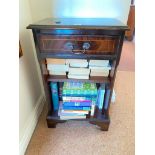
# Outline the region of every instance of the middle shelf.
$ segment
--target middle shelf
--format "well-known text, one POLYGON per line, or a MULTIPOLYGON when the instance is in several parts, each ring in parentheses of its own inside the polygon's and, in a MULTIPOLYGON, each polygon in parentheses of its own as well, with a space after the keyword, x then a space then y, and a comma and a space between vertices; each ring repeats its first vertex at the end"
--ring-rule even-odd
POLYGON ((110 83, 113 76, 114 68, 114 62, 107 60, 85 60, 79 59, 81 60, 73 59, 51 59, 49 58, 44 61, 42 61, 42 66, 43 74, 45 77, 45 81, 52 82, 67 82, 74 81, 85 82, 102 83, 110 83))
POLYGON ((91 77, 88 79, 68 79, 66 75, 47 75, 45 76, 47 81, 52 82, 63 82, 68 81, 69 82, 74 81, 87 82, 90 81, 88 82, 99 83, 110 83, 111 81, 110 77, 96 76, 91 77))

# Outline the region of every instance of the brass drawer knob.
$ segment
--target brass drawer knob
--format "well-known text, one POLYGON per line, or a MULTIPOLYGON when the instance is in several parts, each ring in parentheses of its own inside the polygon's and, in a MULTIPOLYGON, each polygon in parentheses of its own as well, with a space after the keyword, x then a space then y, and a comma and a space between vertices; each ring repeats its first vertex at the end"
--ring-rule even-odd
POLYGON ((82 47, 83 47, 83 50, 88 50, 90 47, 90 43, 89 42, 85 42, 82 47))
POLYGON ((69 42, 68 41, 65 45, 65 47, 69 50, 73 50, 74 48, 74 47, 73 43, 69 42))

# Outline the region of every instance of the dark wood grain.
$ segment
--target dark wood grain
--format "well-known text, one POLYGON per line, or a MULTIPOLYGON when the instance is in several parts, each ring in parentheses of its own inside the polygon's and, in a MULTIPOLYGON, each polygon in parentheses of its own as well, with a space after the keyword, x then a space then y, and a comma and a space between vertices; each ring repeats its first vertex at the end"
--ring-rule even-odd
POLYGON ((99 83, 110 83, 110 78, 109 77, 95 76, 91 77, 88 79, 68 79, 67 76, 61 75, 48 75, 47 77, 47 81, 60 82, 71 81, 69 82, 74 81, 88 82, 99 83))
POLYGON ((32 29, 47 29, 58 28, 69 29, 75 28, 82 29, 94 29, 111 30, 127 30, 128 28, 128 26, 123 24, 122 22, 117 19, 111 18, 49 18, 42 20, 34 24, 30 24, 27 28, 32 29))
POLYGON ((40 59, 51 58, 70 59, 85 59, 89 60, 89 59, 104 60, 115 60, 117 58, 117 54, 113 54, 109 55, 109 54, 105 52, 103 55, 87 54, 77 54, 66 52, 67 53, 55 52, 56 53, 52 52, 40 52, 40 59))
MULTIPOLYGON (((85 119, 71 119, 69 120, 82 121, 88 121, 92 124, 99 126, 102 131, 107 131, 109 127, 110 122, 110 118, 109 115, 103 115, 101 110, 100 110, 96 108, 95 113, 95 115, 93 117, 89 116, 85 119)), ((47 115, 47 119, 46 117, 48 127, 51 128, 55 128, 57 123, 64 123, 68 120, 61 120, 59 116, 58 115, 58 111, 53 111, 53 112, 50 110, 47 115)))
POLYGON ((128 41, 132 41, 134 36, 135 26, 135 5, 131 5, 130 8, 128 18, 127 24, 130 30, 128 31, 126 31, 125 36, 128 41))
POLYGON ((33 30, 33 33, 35 44, 37 56, 41 71, 48 107, 49 112, 47 116, 47 124, 49 128, 55 128, 57 123, 63 123, 66 121, 59 119, 58 112, 53 110, 53 103, 51 97, 51 91, 49 85, 51 81, 57 82, 72 81, 77 81, 101 83, 106 83, 106 90, 110 88, 111 92, 107 109, 97 110, 96 109, 94 117, 87 117, 86 120, 93 124, 98 125, 102 131, 107 131, 109 127, 110 121, 109 111, 112 93, 118 65, 120 60, 123 42, 125 32, 129 28, 116 19, 93 19, 95 18, 75 19, 72 18, 68 19, 61 19, 57 18, 55 19, 46 19, 35 24, 30 24, 27 28, 33 30), (100 60, 110 60, 112 67, 109 77, 92 77, 88 80, 80 79, 69 79, 65 76, 53 76, 49 75, 47 70, 45 60, 47 58, 54 58, 77 59, 84 59, 91 60, 89 59, 100 60), (83 44, 86 42, 90 43, 91 47, 84 52, 86 53, 79 53, 84 51, 83 44), (73 50, 69 49, 65 46, 68 41, 75 44, 73 50))
POLYGON ((88 35, 88 34, 93 36, 94 35, 105 35, 110 36, 108 35, 117 36, 122 34, 122 30, 117 30, 117 31, 112 29, 108 30, 102 29, 88 29, 72 28, 65 28, 67 29, 59 28, 53 28, 51 29, 35 29, 37 33, 37 34, 41 34, 44 35, 44 34, 48 35, 46 34, 51 35, 88 35))
POLYGON ((43 52, 55 52, 53 53, 59 52, 60 54, 63 53, 68 53, 70 54, 79 52, 80 53, 84 52, 83 49, 83 44, 85 43, 89 43, 90 47, 89 49, 85 51, 85 54, 92 54, 99 55, 108 54, 112 54, 114 53, 116 48, 117 48, 117 43, 119 39, 119 37, 109 36, 94 36, 84 35, 80 36, 72 35, 61 35, 57 36, 49 35, 38 35, 39 45, 40 51, 43 52), (73 50, 72 50, 68 48, 67 43, 69 43, 73 45, 73 50))

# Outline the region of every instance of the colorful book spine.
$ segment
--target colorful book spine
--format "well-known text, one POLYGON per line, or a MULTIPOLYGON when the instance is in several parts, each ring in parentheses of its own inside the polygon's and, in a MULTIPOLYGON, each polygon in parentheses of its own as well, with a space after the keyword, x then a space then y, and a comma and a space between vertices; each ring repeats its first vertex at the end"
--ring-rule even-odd
POLYGON ((79 115, 77 116, 60 116, 60 119, 63 120, 76 119, 86 119, 86 115, 79 115))
POLYGON ((52 96, 53 106, 54 110, 58 110, 59 106, 59 102, 58 91, 58 87, 56 82, 51 82, 50 84, 52 96))
POLYGON ((63 110, 84 110, 88 111, 91 110, 91 107, 87 107, 79 106, 64 106, 63 104, 63 110))
POLYGON ((93 116, 94 116, 95 110, 95 104, 92 104, 91 109, 90 115, 93 116))
POLYGON ((62 97, 63 101, 69 101, 76 100, 81 101, 90 100, 91 102, 92 98, 84 97, 78 97, 68 96, 64 96, 62 97))
POLYGON ((64 97, 82 97, 93 98, 97 97, 97 94, 93 95, 88 95, 82 94, 78 95, 80 94, 63 94, 64 97))
POLYGON ((98 92, 97 101, 97 105, 99 109, 102 109, 103 107, 104 98, 105 94, 105 84, 102 84, 99 89, 98 92))
POLYGON ((88 100, 63 100, 63 102, 91 102, 93 100, 90 99, 88 100))
POLYGON ((76 113, 60 113, 59 117, 60 116, 84 116, 86 114, 76 113))
POLYGON ((63 105, 66 106, 91 106, 92 101, 91 103, 91 101, 86 101, 78 102, 75 101, 71 102, 63 102, 63 105))
POLYGON ((61 113, 66 113, 67 114, 71 113, 76 114, 88 114, 89 112, 90 111, 82 110, 61 110, 61 113))
POLYGON ((91 83, 88 83, 84 82, 86 83, 70 82, 72 83, 67 82, 65 84, 64 82, 63 89, 63 95, 66 96, 74 96, 72 95, 77 96, 85 96, 89 95, 87 96, 91 95, 89 96, 93 95, 91 96, 95 95, 93 96, 97 95, 97 89, 95 84, 91 83))
POLYGON ((97 89, 95 90, 88 90, 90 89, 86 90, 72 89, 65 89, 67 90, 63 89, 63 93, 64 97, 66 94, 66 96, 69 95, 73 95, 71 96, 76 95, 80 96, 83 95, 87 95, 85 96, 90 95, 97 95, 97 89))

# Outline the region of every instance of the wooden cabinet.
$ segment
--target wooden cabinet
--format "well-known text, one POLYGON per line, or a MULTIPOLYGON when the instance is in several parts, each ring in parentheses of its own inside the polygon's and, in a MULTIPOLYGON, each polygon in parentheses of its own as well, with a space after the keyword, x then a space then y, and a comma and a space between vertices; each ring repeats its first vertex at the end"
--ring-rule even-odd
POLYGON ((135 28, 135 5, 131 5, 130 8, 128 19, 127 24, 130 30, 128 31, 126 31, 125 36, 128 41, 132 41, 134 36, 135 28))
POLYGON ((40 51, 43 52, 60 53, 81 54, 81 53, 88 54, 94 54, 103 55, 107 53, 111 54, 115 52, 115 50, 117 47, 117 43, 119 39, 119 38, 117 35, 116 37, 112 36, 99 36, 79 35, 55 35, 57 36, 49 35, 45 34, 47 35, 38 35, 39 47, 40 51))
POLYGON ((53 81, 57 82, 72 81, 87 81, 97 83, 105 83, 107 92, 110 92, 110 97, 106 99, 107 104, 107 108, 102 107, 102 110, 96 109, 94 116, 92 117, 88 115, 86 119, 88 121, 92 124, 98 125, 102 130, 107 131, 109 127, 110 121, 109 110, 111 98, 115 77, 121 54, 121 53, 125 31, 129 28, 125 25, 124 25, 119 21, 115 19, 109 19, 81 18, 83 19, 75 18, 67 19, 46 19, 34 24, 30 24, 27 28, 32 29, 36 48, 37 55, 40 66, 47 101, 49 109, 47 116, 47 123, 48 127, 56 127, 56 124, 59 123, 65 122, 65 120, 61 120, 58 115, 58 111, 54 111, 51 97, 51 93, 49 85, 49 82, 53 81), (108 77, 90 77, 88 80, 84 79, 68 79, 67 76, 60 76, 48 75, 45 59, 47 58, 54 58, 81 59, 85 59, 89 60, 91 59, 100 60, 105 59, 110 61, 112 68, 108 77))

